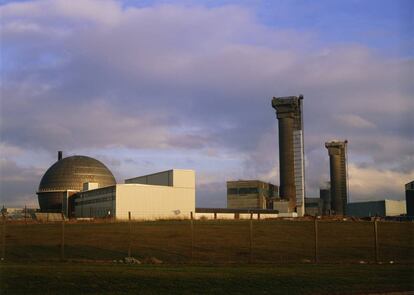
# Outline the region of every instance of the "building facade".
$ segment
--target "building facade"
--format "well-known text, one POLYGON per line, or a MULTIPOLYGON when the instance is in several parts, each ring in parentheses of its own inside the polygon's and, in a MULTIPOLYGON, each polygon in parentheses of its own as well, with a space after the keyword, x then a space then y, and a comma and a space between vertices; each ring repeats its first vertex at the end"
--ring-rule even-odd
POLYGON ((289 201, 288 211, 293 212, 297 212, 298 216, 303 216, 305 212, 305 176, 304 153, 303 115, 303 96, 276 97, 272 98, 272 106, 276 111, 276 115, 278 120, 279 140, 279 153, 280 175, 280 198, 289 201))
POLYGON ((264 182, 257 180, 239 180, 235 181, 227 181, 227 208, 232 209, 273 209, 273 200, 278 197, 278 187, 273 184, 264 182))
POLYGON ((379 217, 394 216, 398 216, 406 214, 406 202, 402 200, 385 200, 375 201, 359 202, 347 203, 347 216, 364 217, 373 217, 377 216, 379 217))
POLYGON ((78 218, 112 218, 120 220, 128 219, 130 214, 132 219, 143 220, 170 219, 178 218, 179 219, 190 218, 190 215, 195 212, 195 174, 193 170, 186 170, 174 169, 171 170, 125 180, 126 184, 120 184, 79 192, 75 198, 75 216, 78 218))
POLYGON ((323 213, 323 200, 320 198, 315 198, 305 198, 305 213, 306 215, 315 216, 321 216, 323 213))

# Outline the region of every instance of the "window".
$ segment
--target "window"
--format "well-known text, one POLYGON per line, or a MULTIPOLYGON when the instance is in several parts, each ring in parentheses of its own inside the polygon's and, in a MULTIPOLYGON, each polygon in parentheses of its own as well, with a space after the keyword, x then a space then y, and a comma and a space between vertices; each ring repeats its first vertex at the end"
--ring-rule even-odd
POLYGON ((227 191, 228 196, 229 195, 234 194, 238 194, 238 192, 237 188, 228 188, 227 191))
POLYGON ((257 194, 258 192, 258 188, 256 187, 254 188, 239 188, 239 193, 240 195, 247 194, 257 194))

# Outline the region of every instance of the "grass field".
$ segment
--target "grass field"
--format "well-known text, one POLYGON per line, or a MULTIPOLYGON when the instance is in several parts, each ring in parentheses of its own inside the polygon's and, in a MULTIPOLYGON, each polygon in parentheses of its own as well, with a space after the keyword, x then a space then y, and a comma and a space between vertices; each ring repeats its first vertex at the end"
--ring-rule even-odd
MULTIPOLYGON (((177 221, 138 222, 126 223, 66 223, 65 228, 65 260, 104 260, 109 261, 121 259, 127 256, 129 245, 131 249, 131 255, 139 259, 147 257, 155 257, 168 264, 190 263, 192 255, 194 263, 236 263, 241 264, 249 262, 250 256, 253 263, 297 263, 313 261, 315 252, 314 223, 310 221, 254 221, 252 235, 252 251, 250 255, 250 224, 248 220, 225 221, 194 221, 194 240, 192 249, 190 220, 177 221)), ((373 222, 357 222, 319 221, 318 226, 318 257, 320 263, 354 263, 375 261, 373 222)), ((7 223, 5 228, 1 226, 0 237, 5 231, 5 261, 51 261, 60 259, 62 227, 60 223, 36 224, 7 223)), ((392 222, 379 222, 378 227, 379 255, 380 262, 414 263, 414 223, 392 222)))
POLYGON ((326 265, 297 264, 285 265, 255 265, 209 266, 170 265, 166 266, 142 265, 60 263, 0 263, 0 286, 1 294, 365 294, 383 292, 410 291, 414 290, 414 265, 355 265, 326 265))

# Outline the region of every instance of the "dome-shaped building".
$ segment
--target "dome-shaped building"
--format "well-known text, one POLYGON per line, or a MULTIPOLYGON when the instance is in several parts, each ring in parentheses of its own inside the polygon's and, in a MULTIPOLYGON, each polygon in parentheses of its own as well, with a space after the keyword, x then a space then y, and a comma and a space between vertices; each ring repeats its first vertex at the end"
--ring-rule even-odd
POLYGON ((62 212, 62 201, 68 196, 68 192, 75 193, 82 190, 83 184, 88 182, 93 183, 97 183, 99 187, 111 186, 116 184, 115 178, 109 169, 101 162, 93 158, 85 156, 71 156, 62 159, 60 151, 58 161, 49 168, 43 176, 40 182, 37 194, 40 208, 42 212, 62 212))

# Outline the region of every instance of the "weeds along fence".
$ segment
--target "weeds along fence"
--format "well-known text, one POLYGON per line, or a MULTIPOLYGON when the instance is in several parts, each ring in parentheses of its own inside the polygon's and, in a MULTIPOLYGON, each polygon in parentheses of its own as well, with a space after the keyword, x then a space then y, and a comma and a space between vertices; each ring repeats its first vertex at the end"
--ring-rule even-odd
POLYGON ((281 220, 277 219, 245 220, 195 220, 191 219, 179 220, 135 221, 132 214, 130 220, 116 222, 112 219, 99 219, 84 221, 65 220, 53 222, 13 221, 2 219, 1 230, 1 259, 5 261, 36 261, 81 260, 118 261, 126 257, 133 257, 142 260, 155 257, 159 261, 172 264, 187 263, 208 263, 212 264, 225 263, 395 263, 414 263, 414 222, 359 221, 305 220, 281 220))

